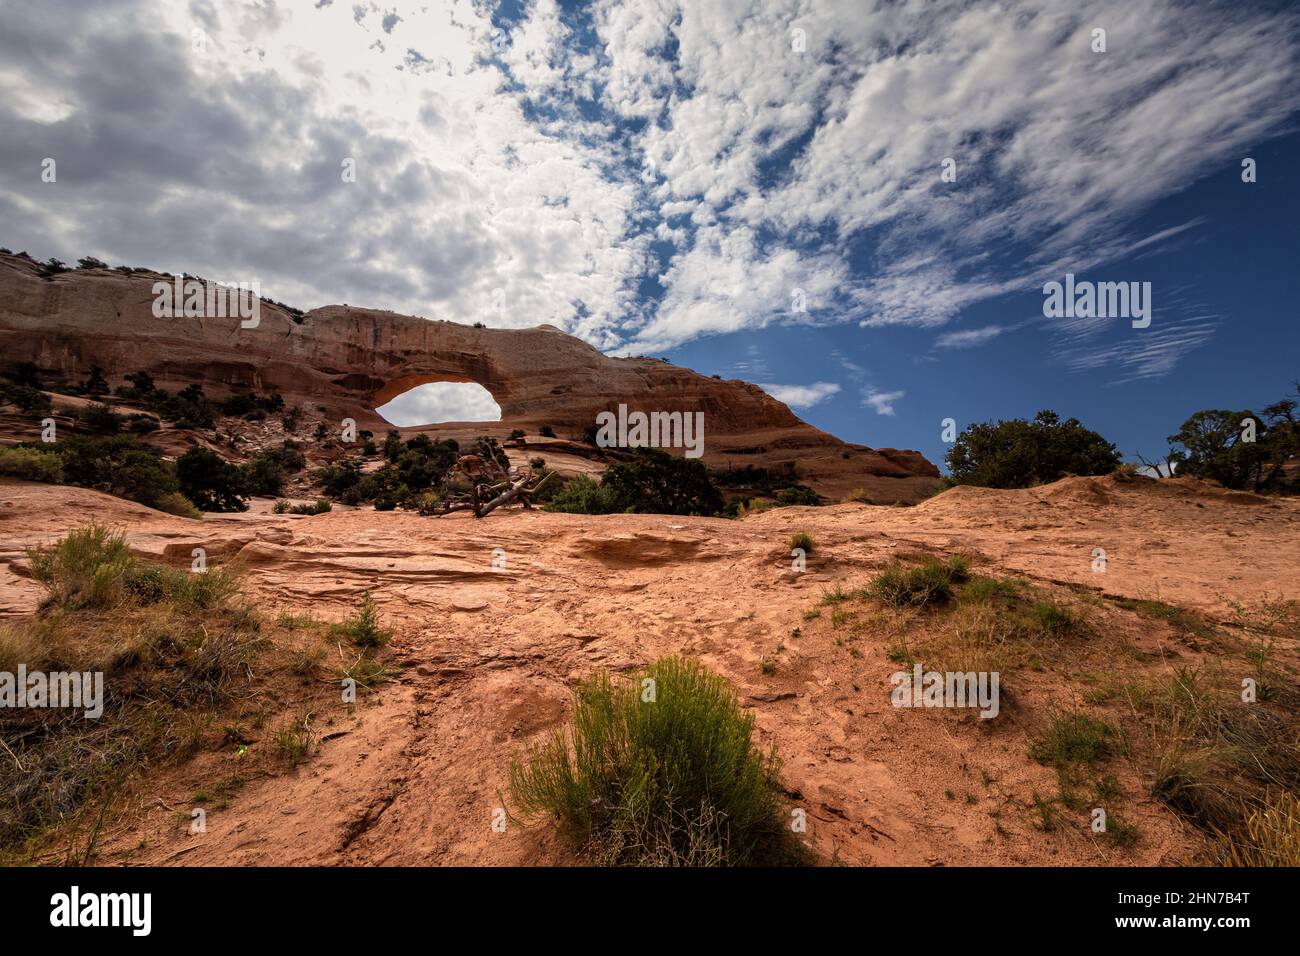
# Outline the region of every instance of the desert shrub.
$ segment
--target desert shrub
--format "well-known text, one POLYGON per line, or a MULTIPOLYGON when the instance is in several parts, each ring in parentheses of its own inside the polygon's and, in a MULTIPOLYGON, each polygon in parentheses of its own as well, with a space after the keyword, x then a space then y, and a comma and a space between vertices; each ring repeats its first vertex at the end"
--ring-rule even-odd
MULTIPOLYGON (((373 502, 378 510, 391 510, 398 505, 411 506, 419 496, 436 488, 443 483, 456 460, 460 445, 454 440, 435 441, 424 435, 417 435, 408 442, 402 442, 395 432, 390 432, 383 448, 387 464, 372 472, 363 474, 358 463, 350 461, 325 466, 314 475, 326 493, 346 504, 355 505, 365 502, 373 502)), ((487 454, 502 454, 494 441, 482 451, 487 454)))
POLYGON ((110 607, 119 602, 125 594, 125 581, 135 562, 126 545, 124 533, 93 523, 70 533, 52 545, 30 549, 28 553, 33 578, 48 590, 47 604, 68 608, 99 608, 110 607))
POLYGON ((539 430, 539 434, 544 437, 552 438, 556 437, 554 430, 550 425, 543 425, 539 430))
POLYGON ((41 389, 40 372, 34 362, 24 361, 16 364, 7 376, 8 380, 14 384, 35 389, 41 389))
POLYGON ((149 415, 134 413, 125 417, 125 428, 134 435, 142 435, 157 431, 160 427, 159 420, 149 415))
POLYGON ((282 514, 289 513, 291 508, 291 503, 286 499, 278 499, 273 506, 273 514, 282 514))
POLYGON ((788 550, 801 549, 807 554, 813 553, 814 549, 814 540, 808 532, 801 531, 794 534, 790 539, 788 543, 788 550))
POLYGON ((384 628, 381 617, 371 594, 367 592, 363 597, 357 612, 345 620, 332 626, 331 633, 345 637, 360 647, 376 647, 388 642, 392 633, 384 628))
POLYGON ((980 603, 1005 603, 1014 600, 1018 594, 1018 588, 1012 581, 988 577, 975 577, 968 582, 962 592, 962 597, 967 600, 980 603))
POLYGON ((161 495, 153 506, 158 510, 173 515, 197 520, 202 519, 203 513, 184 495, 178 491, 161 495))
POLYGON ((1036 600, 1030 607, 1026 616, 1025 625, 1031 632, 1050 637, 1061 637, 1079 629, 1081 625, 1077 617, 1068 609, 1050 600, 1036 600))
POLYGON ((207 448, 197 446, 189 450, 176 461, 176 473, 181 493, 203 511, 226 512, 247 510, 244 476, 240 469, 207 448))
POLYGON ((609 514, 619 510, 611 490, 605 488, 587 476, 579 475, 562 484, 549 498, 544 505, 545 511, 579 514, 609 514))
POLYGON ((94 489, 155 508, 164 497, 180 490, 173 465, 163 459, 159 451, 136 437, 124 435, 95 437, 72 434, 48 446, 37 446, 39 450, 47 448, 61 457, 64 483, 94 489))
POLYGON ((21 413, 39 416, 49 415, 52 410, 51 400, 39 388, 22 382, 0 379, 0 405, 7 404, 15 406, 21 413))
POLYGON ((259 453, 240 467, 244 492, 249 495, 280 495, 284 490, 286 478, 280 455, 273 451, 259 453))
POLYGON ((1021 488, 1057 480, 1068 475, 1107 475, 1121 462, 1115 446, 1073 418, 1063 421, 1053 411, 1039 411, 1032 422, 1019 419, 972 425, 963 430, 946 456, 951 483, 1003 488, 1021 488))
POLYGON ((107 395, 110 391, 110 387, 104 376, 103 369, 97 365, 92 364, 87 377, 80 385, 80 390, 83 394, 95 396, 107 395))
POLYGON ((1075 765, 1088 765, 1110 754, 1115 731, 1110 725, 1084 713, 1057 709, 1052 713, 1047 727, 1032 739, 1030 745, 1030 757, 1037 762, 1060 769, 1067 769, 1075 765))
POLYGON ((77 414, 78 421, 92 431, 103 434, 115 434, 121 431, 125 420, 123 416, 116 413, 106 404, 96 403, 81 408, 77 414))
POLYGON ((674 456, 659 449, 638 448, 631 460, 611 464, 602 477, 601 486, 611 494, 617 510, 640 513, 713 516, 723 513, 725 505, 722 493, 704 464, 697 459, 674 456))
POLYGON ((816 506, 821 504, 821 497, 814 491, 806 486, 799 484, 790 486, 780 489, 776 494, 776 502, 783 506, 806 505, 816 506))
POLYGON ((868 584, 865 593, 884 603, 895 606, 926 606, 944 603, 952 598, 952 585, 964 582, 968 576, 968 563, 958 555, 946 561, 928 559, 913 567, 896 561, 891 564, 868 584))
POLYGON ((289 513, 303 515, 316 515, 326 513, 332 511, 332 504, 327 498, 319 498, 311 504, 304 504, 294 505, 288 508, 289 513))
POLYGON ((62 479, 62 461, 59 455, 52 452, 44 452, 28 447, 0 447, 0 475, 32 481, 51 483, 59 483, 62 479))
POLYGON ((161 389, 156 389, 148 396, 149 408, 165 421, 169 422, 178 428, 193 430, 207 430, 215 427, 218 409, 216 405, 205 396, 201 385, 191 383, 174 396, 161 389))
POLYGON ((273 392, 267 396, 263 397, 250 390, 237 392, 219 404, 220 413, 227 416, 244 417, 281 411, 284 407, 284 400, 278 392, 273 392))
POLYGON ((583 854, 599 863, 626 865, 761 865, 790 861, 794 852, 775 785, 779 764, 775 754, 761 755, 752 740, 754 716, 741 708, 730 684, 695 661, 672 657, 658 660, 643 672, 618 681, 602 670, 578 684, 569 735, 561 731, 510 763, 509 788, 516 810, 525 823, 540 818, 556 819, 583 854))
POLYGON ((1289 713, 1275 711, 1261 702, 1246 704, 1239 699, 1240 685, 1233 678, 1217 686, 1206 671, 1177 667, 1171 679, 1137 701, 1147 714, 1153 744, 1150 761, 1153 794, 1195 825, 1212 834, 1219 833, 1241 839, 1245 813, 1267 806, 1271 788, 1300 792, 1300 749, 1296 745, 1295 725, 1289 713))
POLYGON ((311 714, 306 714, 295 719, 276 733, 274 744, 277 755, 280 759, 291 766, 296 766, 308 757, 316 740, 316 735, 310 723, 311 714))
POLYGON ((508 440, 515 440, 524 438, 526 434, 524 430, 516 428, 511 430, 508 437, 508 440))
POLYGON ((157 391, 153 378, 149 373, 142 370, 124 375, 124 380, 131 384, 124 386, 120 386, 114 391, 120 397, 133 400, 149 400, 157 391))

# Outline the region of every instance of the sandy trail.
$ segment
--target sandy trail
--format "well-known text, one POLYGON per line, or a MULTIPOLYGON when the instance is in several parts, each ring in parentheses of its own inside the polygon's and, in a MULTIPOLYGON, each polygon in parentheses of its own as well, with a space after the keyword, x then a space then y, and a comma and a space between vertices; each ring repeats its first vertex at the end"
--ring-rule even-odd
MULTIPOLYGON (((23 549, 93 518, 124 527, 133 550, 179 562, 201 545, 215 561, 238 555, 250 568, 249 587, 263 605, 341 619, 369 589, 398 634, 392 647, 405 666, 399 678, 323 740, 316 757, 294 772, 249 783, 193 837, 160 809, 133 832, 109 837, 104 862, 131 848, 133 862, 179 864, 515 864, 565 862, 565 852, 545 829, 490 828, 509 758, 539 733, 563 723, 572 681, 598 667, 628 669, 670 652, 699 658, 731 679, 755 712, 762 745, 777 744, 792 807, 807 809, 810 836, 824 853, 848 864, 964 864, 1169 863, 1184 858, 1190 839, 1183 824, 1149 798, 1135 772, 1120 772, 1145 835, 1127 855, 1073 835, 1036 832, 1023 811, 1033 789, 1050 789, 1053 773, 1024 758, 1025 712, 996 734, 973 719, 890 708, 886 680, 896 666, 870 645, 860 660, 837 655, 828 626, 801 617, 833 583, 857 586, 897 551, 919 548, 971 552, 995 569, 1226 613, 1226 602, 1272 594, 1300 598, 1300 502, 1229 494, 1189 484, 1071 479, 1015 493, 961 488, 912 508, 852 505, 779 509, 739 521, 628 515, 592 518, 511 510, 478 522, 462 515, 433 520, 402 512, 340 511, 308 518, 251 513, 188 522, 82 489, 0 482, 0 615, 31 612, 40 590, 24 573, 23 549), (819 545, 804 574, 791 574, 788 537, 807 529, 819 545), (783 667, 768 677, 758 662, 784 643, 783 667), (1106 573, 1093 573, 1094 548, 1106 551, 1106 573)), ((1049 675, 1040 678, 1042 707, 1062 692, 1049 675)), ((174 807, 188 794, 159 795, 174 807)))

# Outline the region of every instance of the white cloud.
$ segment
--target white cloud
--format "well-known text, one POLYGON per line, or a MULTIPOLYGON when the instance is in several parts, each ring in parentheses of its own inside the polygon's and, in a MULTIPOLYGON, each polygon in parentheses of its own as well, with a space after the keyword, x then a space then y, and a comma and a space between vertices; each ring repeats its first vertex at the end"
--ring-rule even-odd
MULTIPOLYGON (((501 327, 552 323, 605 349, 653 353, 701 336, 779 324, 943 325, 968 306, 1126 255, 1168 248, 1202 220, 1134 235, 1138 214, 1277 133, 1296 105, 1300 36, 1295 12, 1264 5, 1186 4, 1176 0, 1010 0, 981 6, 961 0, 864 5, 860 0, 766 0, 762 3, 601 0, 579 12, 536 0, 507 34, 496 33, 493 6, 471 0, 245 3, 71 0, 52 18, 37 3, 8 6, 0 54, 0 210, 11 244, 67 259, 82 255, 191 273, 256 278, 273 297, 306 307, 342 301, 501 327), (59 188, 47 188, 32 171, 31 156, 59 156, 59 188), (1090 28, 1107 27, 1109 52, 1091 52, 1090 28), (341 183, 340 162, 356 159, 357 182, 341 183), (957 182, 939 181, 944 158, 957 161, 957 182), (206 30, 207 52, 191 49, 194 28, 206 30), (664 288, 657 300, 638 291, 648 278, 664 288), (806 33, 806 52, 791 49, 795 27, 806 33), (597 36, 583 33, 588 8, 597 36)), ((1187 329, 1144 360, 1090 350, 1074 357, 1158 374, 1198 339, 1187 329)), ((940 338, 941 348, 974 343, 959 331, 940 338)))
POLYGON ((475 383, 435 382, 417 386, 375 410, 386 420, 399 427, 408 427, 449 422, 501 421, 501 408, 484 387, 475 383))
POLYGON ((895 404, 905 396, 905 391, 901 390, 889 391, 883 391, 871 387, 863 390, 862 401, 863 406, 870 406, 877 414, 885 416, 893 416, 895 412, 895 404))
POLYGON ((766 384, 761 386, 768 394, 792 408, 801 409, 813 406, 840 392, 841 386, 835 383, 817 382, 807 385, 778 385, 766 384))
POLYGON ((981 328, 957 331, 940 335, 935 342, 936 347, 963 349, 981 345, 1006 332, 1009 328, 995 324, 981 328))

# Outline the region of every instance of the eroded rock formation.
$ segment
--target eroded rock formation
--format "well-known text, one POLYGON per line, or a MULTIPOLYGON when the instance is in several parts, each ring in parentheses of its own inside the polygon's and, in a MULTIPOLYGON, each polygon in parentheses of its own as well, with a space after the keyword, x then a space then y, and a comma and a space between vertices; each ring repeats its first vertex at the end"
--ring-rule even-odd
POLYGON ((342 305, 328 306, 300 315, 263 299, 256 328, 242 328, 239 318, 155 318, 153 284, 172 277, 150 272, 82 269, 46 276, 30 259, 0 254, 0 350, 5 368, 30 360, 48 375, 78 381, 96 363, 116 386, 128 372, 147 370, 161 387, 176 389, 197 381, 215 398, 242 387, 279 391, 288 402, 377 431, 389 427, 373 410, 413 387, 436 381, 476 382, 488 390, 503 411, 500 423, 447 424, 402 430, 460 437, 487 434, 503 437, 516 427, 533 434, 547 424, 561 437, 579 437, 595 423, 597 414, 621 404, 644 411, 705 413, 704 461, 713 466, 795 468, 800 479, 827 496, 842 497, 861 487, 877 501, 912 501, 931 490, 938 470, 918 452, 871 448, 844 442, 800 420, 787 407, 750 382, 714 379, 652 358, 612 358, 552 326, 506 331, 342 305))

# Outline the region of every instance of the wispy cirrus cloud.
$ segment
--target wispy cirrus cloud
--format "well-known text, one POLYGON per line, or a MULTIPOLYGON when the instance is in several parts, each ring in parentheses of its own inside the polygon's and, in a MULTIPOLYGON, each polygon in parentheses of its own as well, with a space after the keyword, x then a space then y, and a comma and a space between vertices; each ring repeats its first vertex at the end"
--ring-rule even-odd
POLYGON ((975 347, 986 343, 1015 327, 1009 327, 995 324, 976 329, 962 330, 940 335, 935 340, 936 348, 955 349, 961 349, 975 347))

